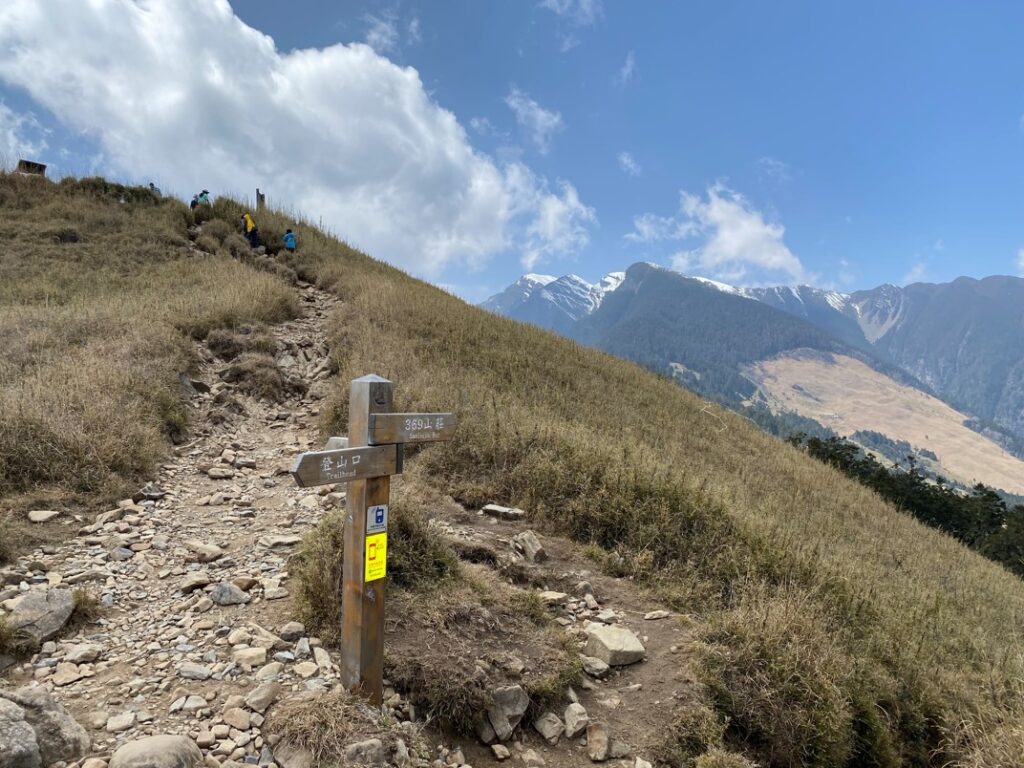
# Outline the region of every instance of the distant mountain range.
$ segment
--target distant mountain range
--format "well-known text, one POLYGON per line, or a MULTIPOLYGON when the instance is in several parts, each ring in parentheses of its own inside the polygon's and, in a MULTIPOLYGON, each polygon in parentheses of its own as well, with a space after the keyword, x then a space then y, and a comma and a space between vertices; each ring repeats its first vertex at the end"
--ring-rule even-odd
POLYGON ((573 274, 557 278, 553 276, 534 274, 525 275, 500 293, 488 299, 482 306, 492 311, 570 336, 577 322, 597 310, 606 295, 619 287, 625 278, 625 272, 612 272, 594 285, 573 274))
POLYGON ((765 382, 751 375, 751 365, 801 350, 857 360, 900 383, 937 396, 964 414, 967 424, 1018 455, 1024 455, 1024 279, 998 276, 978 280, 964 277, 944 284, 883 285, 870 290, 846 293, 809 287, 740 288, 704 278, 686 276, 651 264, 639 263, 592 284, 577 276, 527 275, 481 305, 499 314, 550 329, 671 376, 700 393, 731 404, 755 402, 765 382))

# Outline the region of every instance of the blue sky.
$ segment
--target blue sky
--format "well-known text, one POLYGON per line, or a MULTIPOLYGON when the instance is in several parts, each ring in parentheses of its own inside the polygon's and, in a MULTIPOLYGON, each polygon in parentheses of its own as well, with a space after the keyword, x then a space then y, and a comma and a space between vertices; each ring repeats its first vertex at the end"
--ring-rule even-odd
POLYGON ((593 279, 642 259, 745 284, 803 282, 849 290, 890 282, 949 280, 959 275, 1024 274, 1024 58, 1019 51, 1024 6, 1012 3, 632 3, 591 0, 526 2, 362 3, 195 0, 67 2, 12 1, 0 16, 0 153, 34 152, 67 173, 103 172, 119 178, 153 179, 182 196, 203 187, 245 195, 255 185, 370 250, 476 302, 528 271, 593 279), (64 44, 49 41, 60 24, 67 24, 64 44))

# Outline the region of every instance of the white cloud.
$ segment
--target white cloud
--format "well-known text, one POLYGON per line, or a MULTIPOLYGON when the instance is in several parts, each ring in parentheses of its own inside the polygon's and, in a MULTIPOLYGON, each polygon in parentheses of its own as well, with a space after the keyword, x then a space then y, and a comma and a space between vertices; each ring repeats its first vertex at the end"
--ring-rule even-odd
POLYGON ((533 99, 517 88, 512 87, 505 100, 507 105, 513 112, 517 122, 522 129, 526 131, 529 138, 541 154, 546 154, 550 149, 553 137, 565 127, 560 112, 544 109, 533 99))
POLYGON ((939 237, 941 238, 937 238, 933 246, 933 249, 938 252, 943 251, 945 246, 943 238, 939 237))
POLYGON ((541 0, 540 7, 549 10, 562 17, 569 19, 574 23, 583 26, 589 26, 595 24, 603 14, 603 9, 600 0, 541 0))
POLYGON ((694 246, 679 250, 671 256, 673 267, 682 271, 696 271, 721 279, 738 282, 783 276, 793 282, 806 282, 809 277, 798 257, 784 243, 785 228, 779 223, 769 221, 741 195, 719 183, 707 189, 707 199, 687 192, 681 192, 680 212, 675 216, 663 217, 648 213, 634 217, 634 230, 626 238, 636 242, 650 243, 665 241, 700 240, 694 246))
POLYGON ((367 14, 364 18, 367 24, 367 29, 364 41, 378 53, 384 55, 397 53, 399 46, 399 33, 396 20, 390 17, 383 17, 367 14))
POLYGON ((561 41, 560 48, 560 53, 565 53, 572 50, 580 45, 582 41, 575 34, 568 34, 570 35, 559 36, 561 41))
POLYGON ((904 276, 901 281, 901 286, 924 281, 928 275, 927 265, 922 260, 917 260, 904 276))
POLYGON ((46 132, 34 116, 30 114, 19 114, 0 101, 0 169, 13 168, 19 159, 37 160, 47 148, 46 132))
POLYGON ((842 257, 839 261, 838 283, 841 288, 849 288, 855 282, 856 276, 849 261, 842 257))
POLYGON ((1017 253, 1016 264, 1017 272, 1020 277, 1024 277, 1024 248, 1020 248, 1017 253))
POLYGON ((494 132, 493 124, 485 117, 474 117, 469 120, 469 125, 472 130, 481 135, 487 135, 494 132))
POLYGON ((618 156, 618 162, 621 169, 627 174, 635 177, 641 175, 642 169, 633 157, 631 153, 627 151, 621 151, 618 156))
POLYGON ((401 53, 404 46, 418 44, 422 38, 421 22, 418 16, 411 17, 404 25, 405 33, 404 39, 402 33, 402 22, 397 12, 393 9, 386 9, 378 15, 367 13, 362 18, 366 25, 364 41, 379 54, 394 57, 401 53))
POLYGON ((614 79, 615 83, 621 86, 625 86, 635 77, 636 67, 635 55, 633 51, 629 51, 623 64, 620 68, 614 79))
POLYGON ((407 36, 410 43, 419 43, 422 39, 421 23, 419 17, 414 16, 407 24, 407 36))
POLYGON ((758 174, 762 181, 773 181, 777 183, 782 183, 790 180, 790 169, 788 164, 778 159, 766 156, 759 159, 756 163, 758 174))
POLYGON ((594 217, 567 181, 554 188, 515 161, 502 162, 475 150, 455 116, 430 99, 415 68, 398 66, 361 43, 279 53, 271 38, 243 24, 225 0, 70 0, 56 13, 52 4, 26 0, 0 2, 0 80, 21 88, 65 124, 96 140, 104 155, 103 171, 125 178, 159 178, 164 189, 189 194, 201 187, 229 192, 265 188, 271 201, 317 217, 358 247, 429 278, 454 265, 477 267, 496 254, 518 251, 532 260, 570 252, 586 243, 586 226, 594 217))
POLYGON ((512 164, 510 168, 509 179, 514 192, 514 198, 531 212, 533 219, 527 228, 527 240, 522 252, 521 263, 524 268, 530 270, 547 258, 558 254, 578 252, 589 243, 589 235, 586 224, 596 223, 596 212, 581 202, 575 188, 564 180, 558 183, 559 192, 551 193, 546 182, 540 179, 523 164, 512 164))

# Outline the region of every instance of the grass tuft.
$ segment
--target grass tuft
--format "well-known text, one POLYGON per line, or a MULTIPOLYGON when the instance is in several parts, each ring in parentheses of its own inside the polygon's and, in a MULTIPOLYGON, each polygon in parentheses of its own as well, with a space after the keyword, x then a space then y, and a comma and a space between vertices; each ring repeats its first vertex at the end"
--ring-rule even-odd
POLYGON ((38 647, 35 638, 28 633, 21 630, 15 630, 9 626, 4 617, 0 617, 0 656, 10 656, 17 660, 24 660, 37 651, 38 647))
POLYGON ((212 330, 206 337, 206 343, 210 350, 222 360, 230 362, 244 353, 252 353, 273 354, 276 349, 276 342, 266 329, 247 326, 242 326, 238 328, 221 328, 212 330))
POLYGON ((375 711, 339 686, 326 693, 306 692, 280 702, 271 710, 264 731, 280 737, 281 743, 307 750, 312 756, 314 765, 347 765, 342 758, 348 745, 371 738, 381 739, 387 754, 391 754, 399 737, 403 740, 411 755, 421 759, 429 756, 429 745, 416 728, 401 728, 399 724, 375 711))

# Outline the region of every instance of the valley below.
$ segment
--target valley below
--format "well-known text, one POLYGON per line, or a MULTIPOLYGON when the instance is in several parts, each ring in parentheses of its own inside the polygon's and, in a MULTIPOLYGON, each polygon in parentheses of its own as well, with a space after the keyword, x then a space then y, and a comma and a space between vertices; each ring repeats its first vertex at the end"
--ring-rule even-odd
POLYGON ((810 350, 796 350, 745 366, 744 375, 757 386, 758 391, 773 412, 791 411, 815 420, 841 435, 850 435, 859 431, 875 431, 904 440, 916 447, 925 447, 936 453, 942 474, 969 486, 979 482, 1014 493, 1024 493, 1024 463, 988 439, 963 425, 967 416, 934 397, 878 372, 864 363, 849 356, 824 354, 810 350))

